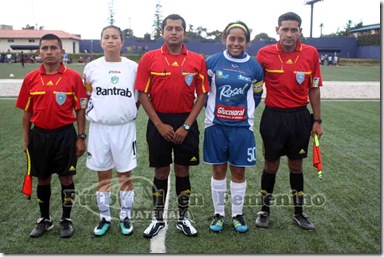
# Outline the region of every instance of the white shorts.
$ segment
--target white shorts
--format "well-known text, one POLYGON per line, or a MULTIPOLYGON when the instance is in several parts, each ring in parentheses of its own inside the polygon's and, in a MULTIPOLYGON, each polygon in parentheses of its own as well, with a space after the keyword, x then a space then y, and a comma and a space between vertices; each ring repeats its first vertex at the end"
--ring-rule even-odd
POLYGON ((108 125, 92 122, 90 123, 88 145, 88 155, 86 163, 86 166, 90 169, 98 171, 104 171, 116 168, 116 172, 126 172, 130 171, 137 166, 136 133, 136 125, 134 121, 128 123, 120 125, 108 125))

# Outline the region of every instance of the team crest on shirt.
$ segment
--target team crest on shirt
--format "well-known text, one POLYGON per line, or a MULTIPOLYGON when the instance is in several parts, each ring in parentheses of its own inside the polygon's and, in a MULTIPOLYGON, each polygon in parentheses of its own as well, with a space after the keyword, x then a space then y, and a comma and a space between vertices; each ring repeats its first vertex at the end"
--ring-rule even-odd
POLYGON ((119 77, 115 76, 114 75, 111 79, 111 83, 113 84, 117 84, 119 81, 119 77))
POLYGON ((305 73, 303 72, 297 72, 296 75, 296 79, 299 84, 302 84, 304 80, 305 76, 305 73))
POLYGON ((194 75, 192 74, 186 74, 185 77, 185 81, 188 86, 190 86, 192 83, 194 75))
POLYGON ((57 92, 56 95, 56 101, 59 105, 63 105, 65 103, 66 99, 66 93, 64 92, 57 92))

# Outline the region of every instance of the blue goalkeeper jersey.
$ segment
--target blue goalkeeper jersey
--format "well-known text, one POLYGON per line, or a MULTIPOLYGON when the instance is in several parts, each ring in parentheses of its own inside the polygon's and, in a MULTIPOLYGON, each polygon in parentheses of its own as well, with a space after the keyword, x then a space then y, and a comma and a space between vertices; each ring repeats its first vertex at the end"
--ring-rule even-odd
POLYGON ((249 127, 250 130, 253 130, 254 122, 254 111, 260 102, 263 91, 263 78, 264 80, 263 70, 260 64, 246 53, 238 57, 232 57, 226 49, 224 52, 217 53, 207 58, 206 62, 207 66, 210 86, 210 90, 206 106, 205 117, 205 126, 206 128, 215 124, 226 126, 234 126, 249 127))

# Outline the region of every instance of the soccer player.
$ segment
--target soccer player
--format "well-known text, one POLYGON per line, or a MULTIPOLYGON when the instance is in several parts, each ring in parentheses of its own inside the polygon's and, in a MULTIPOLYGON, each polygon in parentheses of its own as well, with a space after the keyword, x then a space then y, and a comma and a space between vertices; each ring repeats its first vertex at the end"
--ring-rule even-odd
POLYGON ((290 174, 290 184, 293 196, 294 210, 293 221, 302 228, 308 230, 314 230, 314 225, 303 211, 304 188, 303 167, 303 159, 307 157, 308 146, 311 133, 316 133, 319 137, 323 134, 320 107, 320 87, 322 83, 318 51, 314 47, 300 43, 301 31, 301 18, 295 13, 289 12, 279 16, 276 31, 279 36, 278 43, 261 48, 256 57, 264 69, 264 78, 266 90, 265 108, 262 115, 260 126, 260 131, 264 146, 264 169, 262 174, 261 185, 262 207, 256 219, 256 226, 260 228, 269 228, 270 202, 274 187, 276 174, 280 165, 280 157, 286 155, 288 159, 288 166, 290 174), (310 103, 313 113, 313 118, 306 106, 310 103))
POLYGON ((41 215, 37 222, 37 227, 30 232, 30 237, 39 237, 53 228, 53 221, 50 216, 51 180, 52 174, 57 173, 61 184, 62 214, 60 222, 60 235, 63 239, 73 236, 73 225, 70 217, 74 196, 74 187, 73 177, 76 173, 77 160, 85 151, 85 110, 87 103, 86 91, 80 75, 75 71, 63 65, 61 59, 63 51, 61 39, 53 34, 46 34, 39 40, 39 50, 42 63, 39 69, 28 73, 25 77, 15 106, 23 110, 22 121, 24 140, 24 150, 30 158, 31 170, 31 175, 38 178, 37 195, 41 215), (73 124, 76 120, 77 124, 77 134, 73 124))
POLYGON ((90 122, 88 148, 88 156, 86 165, 89 169, 96 170, 98 175, 98 181, 96 191, 96 198, 101 222, 94 229, 94 235, 101 236, 107 232, 111 225, 110 199, 111 201, 112 168, 116 169, 120 188, 119 195, 121 201, 120 220, 120 227, 122 235, 130 235, 134 232, 131 221, 131 212, 134 200, 134 186, 131 179, 132 170, 137 166, 136 145, 136 126, 135 122, 138 112, 138 93, 134 88, 137 69, 137 63, 121 56, 121 50, 124 45, 123 34, 119 27, 111 25, 102 29, 101 36, 101 45, 105 55, 87 64, 84 70, 84 81, 89 97, 89 102, 86 112, 86 117, 90 122))
POLYGON ((139 63, 135 87, 139 90, 139 99, 149 118, 147 128, 147 140, 149 148, 149 165, 154 168, 155 175, 153 185, 154 216, 151 223, 144 232, 144 237, 150 238, 156 235, 165 225, 163 213, 167 194, 167 182, 172 161, 172 151, 174 158, 174 166, 177 201, 179 209, 179 216, 176 227, 188 236, 197 236, 197 231, 192 225, 187 215, 191 190, 189 175, 189 166, 199 165, 199 131, 196 119, 206 101, 206 94, 209 90, 205 61, 201 55, 187 50, 183 42, 186 35, 186 24, 184 19, 175 13, 166 17, 162 23, 162 35, 165 42, 161 48, 144 54, 139 63))
POLYGON ((243 206, 247 184, 245 176, 245 168, 256 165, 256 144, 253 130, 254 126, 254 111, 260 102, 263 91, 263 71, 259 63, 245 52, 246 44, 250 42, 250 32, 246 24, 240 21, 228 23, 221 35, 227 49, 211 56, 206 60, 209 78, 210 88, 205 114, 204 146, 203 150, 204 162, 212 165, 211 191, 214 209, 214 217, 210 227, 211 231, 218 232, 223 229, 225 214, 224 196, 227 190, 226 177, 228 166, 231 173, 230 187, 232 208, 231 223, 235 230, 242 233, 248 230, 243 214, 243 206))

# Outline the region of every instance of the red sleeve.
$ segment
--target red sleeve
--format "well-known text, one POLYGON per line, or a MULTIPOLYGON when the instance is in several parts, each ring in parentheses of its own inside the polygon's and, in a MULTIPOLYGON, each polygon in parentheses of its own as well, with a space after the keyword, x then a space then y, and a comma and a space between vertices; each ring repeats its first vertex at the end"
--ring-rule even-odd
POLYGON ((135 84, 135 89, 137 89, 139 91, 148 93, 149 91, 150 82, 149 65, 149 61, 150 57, 148 53, 147 51, 147 53, 143 55, 139 62, 138 67, 136 79, 135 84))
POLYGON ((207 71, 205 59, 201 58, 201 64, 198 66, 200 67, 199 74, 198 82, 196 90, 196 93, 199 94, 206 93, 210 91, 210 87, 209 85, 207 71))
POLYGON ((313 50, 313 55, 312 53, 313 58, 312 63, 314 64, 312 70, 313 70, 312 77, 312 82, 310 86, 310 88, 313 87, 319 87, 323 85, 322 82, 321 68, 320 67, 319 56, 318 52, 314 47, 313 50))
POLYGON ((87 99, 86 90, 81 77, 77 72, 74 72, 74 84, 75 82, 74 89, 75 97, 76 101, 74 101, 74 105, 75 110, 84 109, 86 109, 87 103, 87 99))
POLYGON ((31 112, 33 111, 31 102, 30 93, 30 76, 27 75, 24 79, 21 87, 19 93, 16 103, 16 107, 26 111, 31 112))

